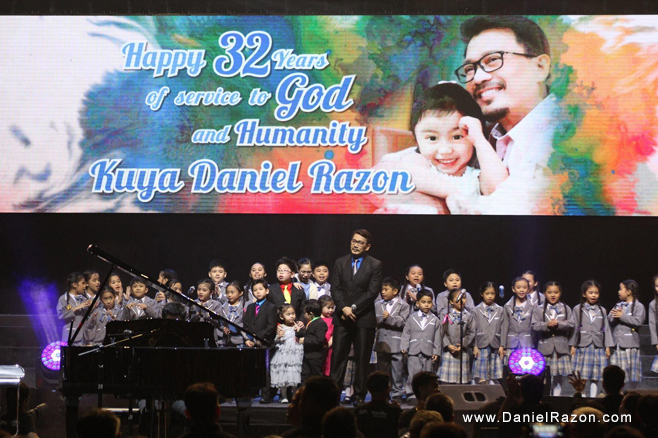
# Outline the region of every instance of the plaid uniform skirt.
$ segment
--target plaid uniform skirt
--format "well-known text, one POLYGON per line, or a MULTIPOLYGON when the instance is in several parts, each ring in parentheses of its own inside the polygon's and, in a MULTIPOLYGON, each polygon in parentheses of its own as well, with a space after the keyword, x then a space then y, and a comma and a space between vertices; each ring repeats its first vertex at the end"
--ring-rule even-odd
POLYGON ((602 380, 602 371, 607 365, 608 361, 605 356, 605 348, 596 348, 593 343, 585 347, 577 347, 573 362, 573 369, 579 373, 582 379, 597 381, 602 380))
POLYGON ((658 373, 658 354, 654 359, 654 360, 651 367, 651 371, 655 373, 658 373))
POLYGON ((466 384, 470 383, 470 355, 461 353, 456 357, 444 350, 441 357, 441 362, 438 376, 440 381, 450 383, 460 383, 459 373, 460 365, 460 358, 463 354, 462 361, 462 382, 466 384))
POLYGON ((640 382, 642 373, 639 348, 621 348, 617 347, 613 352, 610 359, 610 364, 620 366, 626 373, 625 382, 631 381, 632 382, 640 382))
POLYGON ((551 376, 569 376, 572 372, 572 364, 570 355, 568 354, 559 355, 555 350, 552 355, 548 357, 545 357, 546 361, 546 366, 550 367, 551 376))
POLYGON ((479 357, 473 361, 473 377, 478 379, 485 380, 502 379, 503 362, 498 353, 498 350, 490 347, 479 349, 479 357))

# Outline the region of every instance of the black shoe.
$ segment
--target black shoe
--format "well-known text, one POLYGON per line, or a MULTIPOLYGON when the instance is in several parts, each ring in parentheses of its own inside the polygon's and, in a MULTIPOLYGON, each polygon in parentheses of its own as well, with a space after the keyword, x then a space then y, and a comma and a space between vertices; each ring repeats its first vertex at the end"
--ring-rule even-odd
POLYGON ((346 396, 341 402, 341 404, 346 404, 344 405, 352 404, 352 398, 350 396, 346 396))
POLYGON ((268 404, 272 403, 272 399, 270 398, 261 398, 259 402, 261 404, 268 404))

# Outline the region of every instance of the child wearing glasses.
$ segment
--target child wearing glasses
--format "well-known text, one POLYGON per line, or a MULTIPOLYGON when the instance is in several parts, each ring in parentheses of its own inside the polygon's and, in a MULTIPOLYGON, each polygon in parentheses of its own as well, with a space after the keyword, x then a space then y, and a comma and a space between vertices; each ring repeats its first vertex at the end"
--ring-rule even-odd
POLYGON ((276 275, 277 281, 270 285, 268 299, 280 310, 284 304, 288 303, 292 305, 298 318, 303 319, 304 307, 307 301, 304 289, 298 286, 293 282, 295 273, 297 272, 297 266, 293 259, 286 257, 282 257, 276 263, 276 275))
MULTIPOLYGON (((415 102, 412 112, 411 129, 419 146, 384 156, 378 167, 409 171, 417 190, 437 198, 446 199, 451 213, 460 213, 461 199, 479 195, 490 195, 509 175, 507 169, 485 137, 482 130, 483 115, 479 106, 464 88, 453 82, 442 82, 424 91, 420 99, 415 102)), ((398 203, 403 198, 398 196, 377 212, 435 213, 439 211, 430 211, 431 206, 411 206, 404 202, 398 203)))

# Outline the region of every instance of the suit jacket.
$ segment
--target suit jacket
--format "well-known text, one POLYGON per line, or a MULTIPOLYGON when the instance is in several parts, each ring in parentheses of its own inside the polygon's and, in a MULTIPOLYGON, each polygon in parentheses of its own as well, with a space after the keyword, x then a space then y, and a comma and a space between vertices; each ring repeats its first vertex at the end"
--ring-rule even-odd
MULTIPOLYGON (((73 295, 69 295, 68 292, 59 297, 57 305, 57 314, 59 319, 64 321, 64 324, 62 328, 62 341, 68 341, 70 324, 73 320, 73 329, 72 333, 76 333, 75 332, 87 311, 87 308, 83 308, 73 312, 73 308, 80 304, 73 295)), ((78 345, 82 344, 83 340, 80 332, 74 344, 78 345)), ((86 296, 83 300, 87 300, 86 296)))
POLYGON ((524 303, 523 310, 521 314, 521 320, 517 320, 514 315, 514 309, 516 306, 516 297, 514 296, 504 305, 503 320, 501 328, 501 346, 507 349, 526 348, 534 348, 534 340, 532 334, 532 323, 535 306, 528 300, 524 303))
POLYGON ((276 327, 278 315, 276 306, 266 299, 261 306, 258 315, 255 314, 256 303, 253 303, 248 306, 244 314, 243 319, 244 328, 273 345, 276 332, 276 327))
POLYGON ((309 359, 320 359, 326 357, 326 346, 327 344, 326 335, 328 327, 322 318, 317 318, 309 323, 306 328, 299 331, 296 336, 299 338, 304 338, 303 344, 304 348, 304 358, 309 359))
POLYGON ((424 328, 422 326, 420 311, 415 311, 407 320, 404 328, 400 345, 400 349, 405 351, 410 355, 418 355, 422 353, 424 356, 441 355, 442 335, 442 329, 440 320, 431 311, 427 315, 428 320, 424 328))
POLYGON ((374 302, 381 291, 382 275, 382 263, 366 253, 356 274, 352 275, 352 254, 347 255, 336 260, 331 276, 331 294, 336 306, 336 311, 334 315, 334 325, 344 327, 375 328, 377 324, 374 302), (356 306, 355 313, 357 317, 356 322, 341 319, 342 308, 356 306))
POLYGON ((93 344, 93 345, 102 344, 106 334, 106 327, 107 323, 113 320, 123 320, 123 308, 116 307, 108 311, 101 305, 95 309, 85 323, 82 330, 83 343, 86 345, 93 344), (113 319, 110 314, 114 317, 113 319))
MULTIPOLYGON (((448 345, 453 345, 455 346, 460 343, 461 329, 457 318, 452 324, 448 321, 442 324, 442 328, 443 338, 442 337, 443 348, 447 350, 448 345)), ((475 321, 472 313, 464 309, 463 314, 463 319, 464 323, 463 328, 463 350, 470 348, 475 337, 475 321)), ((452 316, 456 314, 450 312, 445 315, 452 316)))
MULTIPOLYGON (((228 327, 231 331, 231 335, 225 335, 222 330, 220 338, 221 340, 221 345, 229 346, 240 345, 244 344, 244 338, 242 332, 238 330, 232 325, 222 321, 222 327, 228 327)), ((225 318, 232 321, 235 326, 243 327, 243 321, 245 309, 239 299, 237 306, 237 315, 231 316, 230 305, 228 302, 224 303, 221 308, 219 314, 225 318)))
POLYGON ((491 319, 486 309, 486 305, 482 302, 475 307, 472 312, 475 320, 476 333, 474 345, 481 349, 489 347, 496 349, 500 348, 501 330, 503 319, 503 308, 494 302, 491 307, 495 310, 491 314, 491 319))
POLYGON ((535 291, 534 295, 528 295, 528 299, 536 306, 543 306, 544 302, 545 302, 545 298, 544 294, 539 291, 535 291))
POLYGON ((581 347, 586 347, 593 343, 596 348, 609 348, 614 346, 614 343, 609 325, 605 308, 597 306, 594 307, 594 311, 590 316, 585 312, 581 312, 581 306, 580 304, 573 308, 572 317, 574 321, 575 327, 569 343, 570 346, 581 347))
MULTIPOLYGON (((130 308, 126 308, 127 305, 137 301, 135 298, 131 297, 131 298, 128 302, 124 304, 123 309, 123 319, 127 321, 148 319, 149 315, 147 314, 145 309, 141 312, 135 307, 130 308)), ((156 304, 155 300, 147 296, 142 297, 142 302, 147 305, 147 308, 152 306, 156 304)))
MULTIPOLYGON (((446 315, 450 308, 448 298, 450 292, 446 290, 436 295, 434 304, 436 309, 437 316, 442 319, 446 315)), ((469 292, 465 291, 465 295, 466 300, 465 309, 471 311, 475 307, 473 299, 469 292)))
MULTIPOLYGON (((291 298, 290 303, 293 307, 295 311, 297 320, 304 320, 304 307, 307 301, 305 291, 301 288, 297 287, 293 284, 291 284, 291 293, 290 291, 291 298)), ((269 285, 269 293, 266 298, 275 305, 278 310, 286 303, 283 292, 281 288, 281 284, 277 281, 269 285)))
POLYGON ((610 325, 615 346, 622 348, 640 348, 640 342, 639 329, 646 319, 646 313, 645 308, 638 300, 633 303, 629 303, 628 306, 624 306, 625 310, 620 318, 614 318, 608 313, 608 320, 610 325))
POLYGON ((389 314, 388 318, 383 319, 382 315, 386 307, 386 303, 383 299, 379 300, 375 303, 375 309, 377 321, 377 331, 375 340, 374 351, 385 353, 400 353, 401 349, 400 346, 403 329, 410 313, 410 306, 402 298, 398 297, 389 314))
POLYGON ((158 302, 154 300, 144 311, 149 318, 162 318, 162 310, 167 302, 167 298, 158 302))
POLYGON ((648 309, 649 317, 649 324, 651 339, 651 345, 658 345, 658 319, 656 313, 656 299, 653 299, 649 305, 649 311, 648 309))
POLYGON ((532 329, 537 332, 538 344, 537 349, 545 356, 551 356, 554 351, 561 355, 569 354, 569 349, 568 340, 572 333, 575 324, 573 320, 571 309, 563 303, 559 302, 556 304, 557 310, 556 320, 558 325, 554 328, 548 328, 548 322, 551 318, 550 303, 546 308, 546 312, 544 312, 544 306, 535 306, 532 325, 532 329))

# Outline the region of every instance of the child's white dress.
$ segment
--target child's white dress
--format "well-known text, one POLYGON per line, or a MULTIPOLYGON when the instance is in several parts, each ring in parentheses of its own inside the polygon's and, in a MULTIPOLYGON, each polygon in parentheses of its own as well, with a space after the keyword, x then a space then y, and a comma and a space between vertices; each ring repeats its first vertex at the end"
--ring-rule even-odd
POLYGON ((286 331, 281 339, 277 337, 275 341, 278 347, 273 357, 270 362, 271 386, 277 388, 292 386, 298 386, 301 382, 301 371, 303 359, 303 345, 297 342, 294 329, 295 328, 283 325, 278 325, 286 331))

